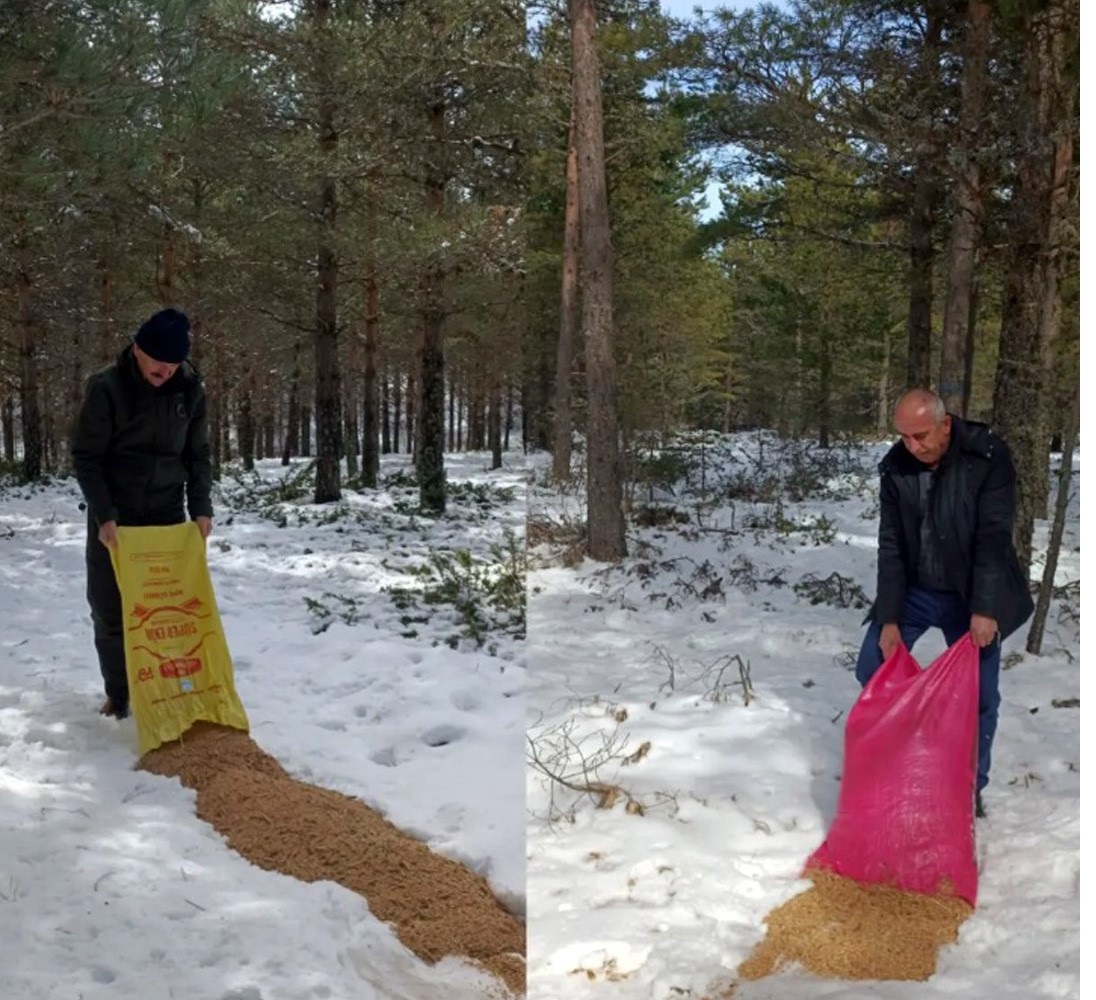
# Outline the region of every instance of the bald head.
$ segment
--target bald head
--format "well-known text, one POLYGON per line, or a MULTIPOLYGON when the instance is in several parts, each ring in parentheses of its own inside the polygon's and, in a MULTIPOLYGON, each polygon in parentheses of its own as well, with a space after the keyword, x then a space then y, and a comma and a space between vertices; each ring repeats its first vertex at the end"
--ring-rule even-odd
POLYGON ((904 394, 897 403, 894 415, 894 424, 907 450, 914 457, 930 467, 936 467, 950 444, 951 418, 946 412, 942 399, 934 392, 924 389, 913 389, 904 394))

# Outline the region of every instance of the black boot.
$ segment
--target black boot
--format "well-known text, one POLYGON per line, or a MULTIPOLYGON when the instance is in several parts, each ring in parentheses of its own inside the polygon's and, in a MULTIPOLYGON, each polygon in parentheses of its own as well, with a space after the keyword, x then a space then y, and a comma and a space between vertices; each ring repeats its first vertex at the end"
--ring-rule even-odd
POLYGON ((121 720, 128 716, 128 705, 125 699, 117 699, 108 697, 100 708, 100 714, 109 717, 121 720))
POLYGON ((981 792, 980 790, 976 792, 975 805, 975 814, 976 818, 986 818, 987 814, 984 807, 981 792))

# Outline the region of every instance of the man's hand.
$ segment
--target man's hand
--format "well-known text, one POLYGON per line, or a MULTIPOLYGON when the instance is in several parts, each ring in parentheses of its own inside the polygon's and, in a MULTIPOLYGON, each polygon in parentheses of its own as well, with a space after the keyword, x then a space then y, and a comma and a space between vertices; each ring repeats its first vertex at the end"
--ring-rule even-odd
POLYGON ((970 625, 970 634, 975 645, 980 648, 986 647, 993 643, 998 633, 998 624, 995 618, 972 613, 970 625))
POLYGON ((888 623, 883 625, 880 635, 879 646, 883 654, 884 659, 888 659, 901 641, 901 635, 898 623, 888 623))
POLYGON ((207 539, 212 530, 213 525, 212 518, 205 516, 198 516, 194 518, 195 523, 197 524, 203 540, 207 539))
POLYGON ((100 542, 109 549, 115 549, 118 543, 117 538, 117 524, 115 520, 111 520, 101 524, 99 529, 98 536, 100 542))

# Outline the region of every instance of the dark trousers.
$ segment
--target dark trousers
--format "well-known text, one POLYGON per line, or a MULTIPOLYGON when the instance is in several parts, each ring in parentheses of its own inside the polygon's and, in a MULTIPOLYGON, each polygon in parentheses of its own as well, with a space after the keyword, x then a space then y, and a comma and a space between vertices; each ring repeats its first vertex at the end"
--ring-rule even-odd
MULTIPOLYGON (((949 646, 969 631, 971 612, 965 600, 957 593, 909 587, 900 625, 902 639, 908 650, 931 627, 940 627, 949 646)), ((977 787, 980 792, 988 783, 992 745, 997 725, 999 705, 1000 641, 996 640, 980 650, 979 680, 978 759, 977 787)), ((882 625, 873 621, 867 629, 856 665, 856 678, 864 686, 884 661, 879 642, 882 625)))
MULTIPOLYGON (((95 644, 106 695, 119 706, 128 705, 128 684, 125 658, 122 604, 109 551, 99 540, 97 524, 89 514, 86 548, 86 594, 91 613, 95 644)), ((166 525, 180 523, 186 519, 182 510, 169 510, 125 516, 119 523, 129 525, 166 525)))

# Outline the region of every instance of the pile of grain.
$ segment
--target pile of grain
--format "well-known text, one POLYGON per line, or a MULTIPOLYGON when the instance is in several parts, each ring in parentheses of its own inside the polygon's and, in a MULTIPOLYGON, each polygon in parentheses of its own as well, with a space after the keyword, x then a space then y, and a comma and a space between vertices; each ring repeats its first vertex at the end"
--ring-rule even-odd
POLYGON ((197 814, 226 837, 230 846, 254 864, 306 881, 331 880, 364 896, 377 919, 392 923, 401 941, 420 958, 433 963, 447 955, 464 956, 501 978, 513 993, 524 993, 524 926, 497 901, 484 879, 457 862, 438 855, 356 799, 294 780, 244 732, 199 722, 179 739, 146 754, 138 765, 151 773, 179 777, 183 784, 197 790, 197 814))
POLYGON ((767 936, 738 968, 740 978, 750 980, 762 978, 790 963, 797 963, 818 976, 846 979, 926 980, 935 972, 939 947, 957 941, 958 929, 973 910, 966 901, 945 893, 937 896, 906 892, 888 886, 864 885, 821 869, 808 873, 812 887, 777 908, 766 917, 767 936))

